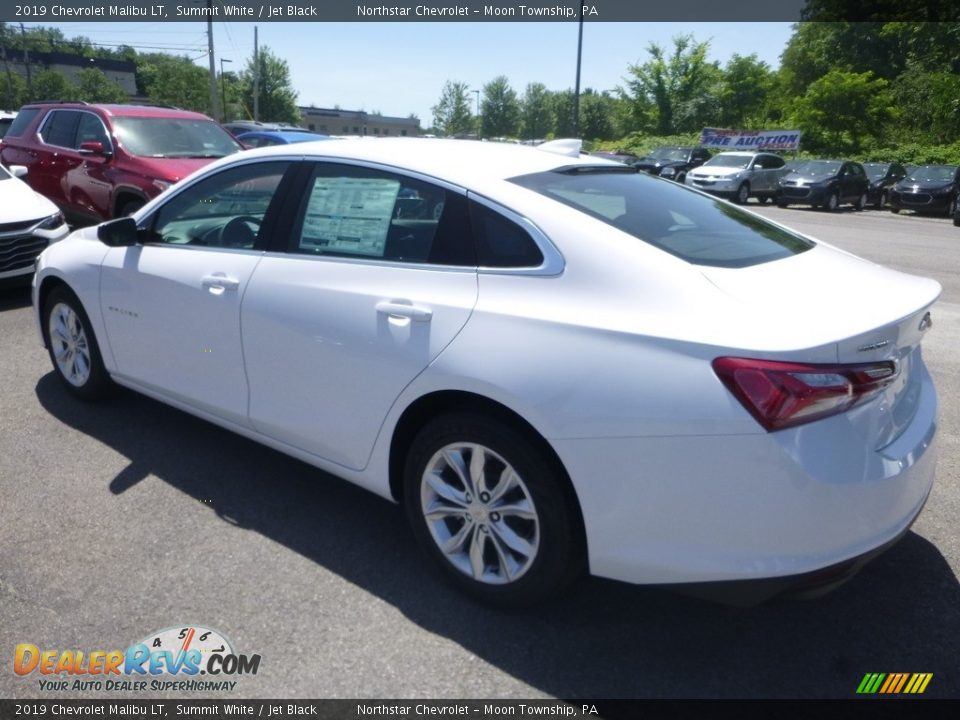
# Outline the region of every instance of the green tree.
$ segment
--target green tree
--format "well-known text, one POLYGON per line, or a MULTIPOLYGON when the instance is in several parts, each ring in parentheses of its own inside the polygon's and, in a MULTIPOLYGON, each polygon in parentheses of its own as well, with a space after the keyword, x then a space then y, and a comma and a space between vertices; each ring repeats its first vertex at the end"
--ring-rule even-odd
POLYGON ((581 96, 580 107, 580 131, 581 137, 592 140, 603 140, 612 139, 614 134, 614 100, 607 93, 598 93, 590 89, 586 89, 581 96))
POLYGON ((468 88, 467 84, 459 81, 446 81, 437 105, 432 107, 434 129, 440 134, 448 136, 475 132, 475 124, 467 96, 468 88))
POLYGON ((67 100, 74 101, 80 99, 80 92, 78 87, 72 83, 60 72, 43 70, 32 74, 32 93, 28 91, 29 101, 45 100, 67 100))
POLYGON ((550 100, 550 95, 545 85, 541 83, 531 83, 527 86, 520 104, 521 126, 521 137, 525 139, 542 139, 552 130, 554 120, 550 100))
POLYGON ((832 70, 811 84, 802 98, 798 98, 793 107, 793 119, 805 133, 805 144, 809 149, 838 154, 859 153, 866 138, 877 138, 881 135, 884 124, 894 116, 894 107, 887 80, 874 77, 872 72, 855 73, 839 70, 832 70))
POLYGON ((561 138, 571 138, 575 135, 574 118, 574 94, 572 90, 550 92, 550 104, 554 120, 554 137, 561 138))
POLYGON ((706 61, 709 42, 696 42, 691 34, 674 37, 672 53, 651 42, 647 49, 650 58, 646 63, 630 65, 626 91, 621 88, 621 95, 636 106, 633 116, 636 121, 647 126, 639 129, 648 129, 664 135, 696 131, 716 118, 719 108, 718 95, 721 73, 717 64, 706 61))
POLYGON ((87 102, 98 103, 124 103, 129 101, 128 96, 117 83, 113 82, 100 70, 96 68, 85 68, 79 74, 78 83, 79 99, 87 102))
POLYGON ((514 137, 519 134, 520 118, 520 104, 516 93, 511 87, 507 77, 502 75, 495 78, 483 87, 483 97, 481 105, 481 114, 482 136, 487 137, 501 137, 505 136, 514 137))
POLYGON ((251 118, 254 105, 255 76, 259 76, 259 119, 268 122, 281 122, 296 123, 300 122, 300 114, 296 102, 297 94, 292 85, 288 62, 274 54, 267 46, 263 46, 258 53, 258 69, 251 56, 246 69, 241 73, 241 98, 251 118))
POLYGON ((940 144, 948 144, 960 138, 960 75, 952 73, 940 72, 925 73, 918 70, 904 73, 892 85, 894 102, 913 137, 919 136, 929 142, 940 144))
POLYGON ((210 114, 209 74, 206 70, 196 65, 187 57, 154 53, 141 56, 141 61, 138 65, 138 86, 142 86, 151 102, 170 105, 199 112, 210 114))
POLYGON ((736 128, 759 127, 767 120, 767 104, 774 87, 776 76, 767 63, 760 61, 755 54, 744 56, 735 53, 725 66, 719 93, 720 107, 719 124, 724 127, 736 128))

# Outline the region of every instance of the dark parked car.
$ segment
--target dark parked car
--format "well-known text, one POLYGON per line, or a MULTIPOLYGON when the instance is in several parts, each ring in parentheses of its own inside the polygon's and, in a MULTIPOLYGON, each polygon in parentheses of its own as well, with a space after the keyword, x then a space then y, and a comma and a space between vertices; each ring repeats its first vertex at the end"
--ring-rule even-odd
POLYGON ((891 187, 908 175, 906 169, 901 163, 881 163, 873 162, 863 164, 870 184, 868 190, 868 203, 878 209, 884 208, 888 204, 889 191, 891 187))
POLYGON ((708 149, 695 147, 665 147, 658 148, 634 164, 639 170, 670 179, 683 184, 687 173, 691 169, 699 166, 710 159, 711 155, 708 149))
POLYGON ((960 167, 953 165, 923 165, 909 168, 906 177, 891 188, 889 192, 889 200, 892 212, 896 213, 903 209, 926 213, 943 213, 949 217, 955 215, 958 193, 960 189, 960 167))
POLYGON ((641 159, 634 154, 625 152, 613 151, 596 151, 589 153, 589 155, 622 163, 628 165, 633 165, 641 159))
POLYGON ((791 204, 809 205, 835 211, 841 204, 851 204, 858 210, 863 210, 867 202, 869 183, 864 167, 860 163, 840 160, 809 160, 794 165, 787 174, 780 179, 776 202, 779 207, 785 207, 791 204))
POLYGON ((27 182, 37 192, 52 200, 73 224, 88 224, 130 214, 174 183, 217 158, 239 151, 242 147, 226 130, 205 115, 166 107, 53 102, 44 102, 23 106, 5 136, 0 151, 0 162, 7 165, 22 165, 28 167, 27 182))

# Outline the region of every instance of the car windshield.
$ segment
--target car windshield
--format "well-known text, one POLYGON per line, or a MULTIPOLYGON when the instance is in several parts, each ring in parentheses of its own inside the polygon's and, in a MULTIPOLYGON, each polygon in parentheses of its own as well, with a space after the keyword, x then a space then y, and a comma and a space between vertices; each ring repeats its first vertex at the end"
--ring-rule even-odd
POLYGON ((119 117, 114 119, 117 137, 127 151, 137 156, 161 158, 219 158, 236 152, 242 148, 224 129, 212 121, 199 119, 158 117, 119 117))
POLYGON ((814 243, 735 206, 700 194, 673 183, 666 183, 645 174, 624 173, 596 167, 576 166, 572 168, 511 178, 515 183, 582 212, 690 263, 698 265, 739 268, 746 267, 795 255, 814 247, 814 243))
POLYGON ((888 170, 891 165, 884 163, 865 163, 863 166, 868 176, 872 180, 879 180, 886 176, 888 170))
POLYGON ((911 168, 909 172, 908 180, 918 182, 933 182, 940 181, 947 183, 954 181, 957 169, 957 166, 946 166, 933 165, 911 168))
POLYGON ((811 160, 796 164, 791 168, 791 172, 807 176, 834 176, 839 170, 842 164, 837 161, 815 160, 811 160))
POLYGON ((662 160, 686 160, 688 153, 689 152, 678 148, 659 148, 646 155, 647 159, 662 160))
POLYGON ((746 169, 752 159, 752 156, 739 155, 719 154, 704 163, 704 166, 739 168, 746 169))
POLYGON ((4 166, 0 165, 0 181, 6 180, 11 178, 12 176, 6 169, 4 166))

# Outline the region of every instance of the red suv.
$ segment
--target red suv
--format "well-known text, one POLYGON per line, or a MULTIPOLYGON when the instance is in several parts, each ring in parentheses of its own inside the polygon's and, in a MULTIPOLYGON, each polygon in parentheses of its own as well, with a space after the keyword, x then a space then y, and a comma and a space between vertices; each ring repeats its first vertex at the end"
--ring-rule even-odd
POLYGON ((205 115, 171 108, 134 105, 95 105, 78 102, 43 102, 26 105, 19 112, 0 144, 0 162, 8 166, 21 165, 28 167, 27 181, 33 189, 52 200, 74 224, 87 224, 130 214, 174 183, 213 160, 241 150, 241 145, 223 128, 205 115))

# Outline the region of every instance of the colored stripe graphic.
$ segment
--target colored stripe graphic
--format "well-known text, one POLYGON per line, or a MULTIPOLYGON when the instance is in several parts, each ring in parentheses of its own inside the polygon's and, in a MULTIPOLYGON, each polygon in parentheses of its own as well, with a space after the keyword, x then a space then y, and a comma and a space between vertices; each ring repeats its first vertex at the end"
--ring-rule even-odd
POLYGON ((866 673, 856 690, 856 694, 923 694, 933 677, 933 673, 866 673))

